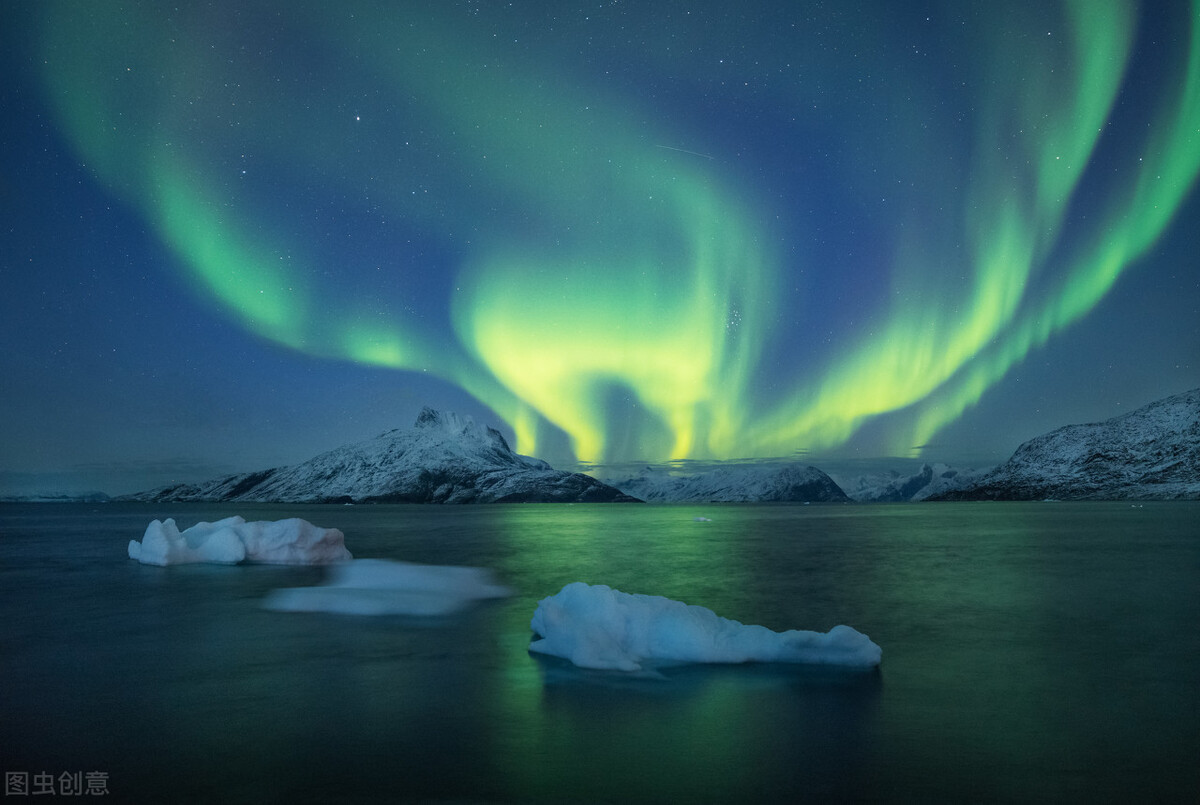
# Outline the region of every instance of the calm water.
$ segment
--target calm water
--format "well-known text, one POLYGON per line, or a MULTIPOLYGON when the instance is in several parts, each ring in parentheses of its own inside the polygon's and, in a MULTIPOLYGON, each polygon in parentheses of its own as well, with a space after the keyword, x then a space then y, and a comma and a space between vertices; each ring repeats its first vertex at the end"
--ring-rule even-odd
POLYGON ((864 506, 295 506, 0 505, 0 759, 9 772, 104 771, 112 801, 324 802, 404 800, 604 802, 985 801, 1200 802, 1200 504, 1040 504, 864 506), (631 679, 530 656, 528 623, 538 600, 576 579, 671 597, 776 629, 853 625, 883 647, 883 666, 876 674, 779 666, 693 667, 668 670, 662 679, 631 679), (253 520, 297 516, 343 530, 355 556, 492 567, 518 594, 450 619, 432 621, 270 612, 259 606, 269 589, 319 582, 321 569, 262 566, 145 567, 124 558, 151 519, 174 515, 182 527, 236 513, 253 520))

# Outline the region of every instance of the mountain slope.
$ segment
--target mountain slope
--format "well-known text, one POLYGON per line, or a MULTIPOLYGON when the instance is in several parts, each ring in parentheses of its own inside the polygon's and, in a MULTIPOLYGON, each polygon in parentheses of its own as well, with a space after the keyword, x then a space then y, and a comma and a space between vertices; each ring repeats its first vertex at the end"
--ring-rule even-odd
POLYGON ((128 496, 127 500, 155 501, 322 502, 481 503, 504 502, 630 502, 634 499, 586 475, 555 470, 546 462, 514 453, 498 430, 477 426, 471 418, 425 408, 411 430, 396 429, 369 440, 336 448, 298 465, 224 477, 200 484, 170 486, 128 496))
POLYGON ((939 463, 933 465, 925 463, 916 474, 904 476, 894 472, 881 474, 858 476, 850 479, 834 476, 835 480, 854 502, 905 502, 920 501, 964 486, 983 472, 975 469, 962 469, 939 463))
POLYGON ((648 468, 636 476, 619 480, 609 479, 605 481, 632 496, 651 502, 815 502, 822 501, 845 502, 849 500, 840 487, 822 471, 814 467, 797 465, 773 466, 722 467, 691 475, 673 475, 666 471, 648 468))
POLYGON ((929 498, 943 500, 1140 499, 1200 499, 1200 389, 1194 389, 1099 423, 1066 426, 1030 440, 1021 445, 1008 461, 962 488, 929 498))

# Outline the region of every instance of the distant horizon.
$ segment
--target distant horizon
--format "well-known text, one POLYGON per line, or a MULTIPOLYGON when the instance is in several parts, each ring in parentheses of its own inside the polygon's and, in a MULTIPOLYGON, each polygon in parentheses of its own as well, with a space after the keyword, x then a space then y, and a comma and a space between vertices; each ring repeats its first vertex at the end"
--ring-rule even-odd
MULTIPOLYGON (((282 464, 246 466, 216 465, 209 467, 181 464, 180 468, 165 468, 149 461, 144 468, 133 466, 23 473, 0 470, 0 497, 43 497, 76 496, 99 493, 113 498, 176 484, 194 484, 228 476, 299 464, 329 450, 380 436, 384 431, 338 445, 316 448, 305 458, 282 464)), ((804 455, 752 459, 688 460, 669 462, 625 462, 606 464, 550 463, 555 469, 588 474, 602 480, 615 479, 625 475, 634 475, 646 468, 687 474, 704 472, 720 467, 765 466, 796 464, 816 467, 838 482, 892 472, 902 475, 915 474, 923 464, 944 464, 960 469, 982 469, 1002 463, 1010 453, 996 461, 971 463, 947 461, 937 458, 888 456, 872 457, 835 456, 819 457, 804 455)), ((476 422, 481 425, 496 427, 485 422, 476 422)))
MULTIPOLYGON (((24 473, 0 470, 0 497, 70 497, 100 493, 114 498, 171 485, 200 483, 218 478, 302 463, 328 450, 378 437, 392 428, 336 445, 315 448, 307 457, 281 464, 238 467, 182 462, 173 467, 164 467, 161 463, 147 462, 145 466, 107 467, 24 473)), ((646 468, 684 473, 700 473, 719 467, 795 464, 817 467, 840 484, 862 477, 879 476, 894 473, 900 476, 915 474, 923 464, 943 464, 962 470, 981 470, 1003 463, 1019 445, 1015 445, 1005 456, 989 461, 953 461, 931 456, 914 457, 892 456, 864 457, 839 455, 813 456, 805 454, 765 458, 742 458, 718 460, 682 460, 666 462, 635 461, 598 464, 547 461, 556 469, 589 474, 600 479, 616 479, 624 475, 634 475, 646 468)), ((504 433, 507 427, 471 416, 478 426, 497 428, 511 444, 511 434, 504 433)))
POLYGON ((922 8, 874 0, 848 10, 822 3, 558 4, 425 4, 412 10, 354 0, 255 5, 216 0, 205 5, 10 3, 3 28, 0 201, 7 201, 0 290, 0 490, 128 492, 302 462, 318 452, 409 424, 424 404, 498 426, 515 450, 562 468, 795 458, 828 471, 900 471, 920 460, 975 467, 1002 462, 1023 441, 1064 424, 1097 421, 1198 384, 1200 286, 1192 270, 1200 208, 1200 107, 1186 94, 1200 83, 1194 2, 945 4, 922 8))
MULTIPOLYGON (((0 469, 0 497, 70 497, 100 493, 114 498, 176 484, 194 484, 228 476, 299 464, 329 450, 377 437, 389 431, 412 426, 416 419, 415 414, 407 426, 397 426, 339 444, 314 449, 305 456, 289 462, 251 466, 212 465, 183 461, 166 466, 161 462, 147 462, 142 466, 98 466, 82 469, 23 473, 0 469)), ((703 472, 719 467, 762 466, 797 464, 816 467, 841 485, 860 478, 877 477, 893 474, 900 477, 916 474, 922 465, 943 464, 958 470, 984 470, 1003 464, 1021 444, 1060 427, 1091 423, 1083 422, 1063 422, 1040 433, 1030 434, 1001 456, 974 460, 963 452, 957 460, 941 456, 887 456, 867 457, 836 454, 817 456, 801 453, 791 456, 700 460, 690 459, 663 462, 637 461, 603 463, 557 462, 536 455, 556 469, 589 474, 602 480, 615 480, 637 474, 645 468, 686 474, 703 472)), ((499 429, 512 448, 512 435, 504 424, 490 421, 482 416, 467 414, 477 426, 499 429)), ((1128 409, 1135 410, 1151 403, 1191 391, 1193 386, 1128 409)), ((1090 422, 1102 422, 1130 411, 1125 410, 1090 422)), ((419 406, 420 411, 432 406, 419 406)))
MULTIPOLYGON (((689 474, 704 472, 721 467, 762 466, 797 464, 816 467, 840 484, 860 477, 881 476, 893 472, 900 476, 915 474, 923 464, 944 464, 959 469, 982 469, 1002 463, 1003 459, 989 464, 966 464, 916 458, 894 457, 864 458, 833 458, 823 461, 803 457, 789 458, 781 457, 775 459, 696 461, 681 467, 678 461, 657 464, 638 462, 588 467, 550 465, 556 469, 587 474, 605 481, 633 475, 645 468, 689 474), (619 472, 621 468, 629 469, 627 473, 619 472)), ((27 473, 0 472, 0 497, 75 497, 97 494, 118 497, 177 484, 195 484, 223 477, 275 468, 267 465, 232 469, 218 469, 208 472, 198 469, 192 473, 170 477, 145 475, 147 483, 130 486, 135 482, 115 482, 106 486, 98 471, 27 473)), ((130 476, 138 474, 136 467, 124 471, 130 476)), ((313 458, 323 451, 313 452, 313 458)))

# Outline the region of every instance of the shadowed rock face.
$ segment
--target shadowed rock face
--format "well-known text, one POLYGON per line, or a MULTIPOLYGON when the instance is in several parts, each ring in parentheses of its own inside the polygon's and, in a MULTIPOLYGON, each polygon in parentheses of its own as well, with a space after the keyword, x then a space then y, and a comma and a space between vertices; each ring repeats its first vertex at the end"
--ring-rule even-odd
POLYGON ((1084 500, 1200 499, 1200 388, 1151 403, 1132 412, 1098 423, 1065 426, 1022 444, 1008 461, 962 488, 946 492, 930 499, 949 500, 1084 500))
POLYGON ((298 465, 224 477, 198 484, 170 486, 131 495, 122 499, 156 502, 289 502, 318 503, 342 502, 465 503, 534 502, 637 502, 633 498, 586 475, 555 470, 546 462, 514 453, 498 430, 478 426, 469 418, 425 408, 411 429, 394 429, 373 439, 334 449, 298 465))

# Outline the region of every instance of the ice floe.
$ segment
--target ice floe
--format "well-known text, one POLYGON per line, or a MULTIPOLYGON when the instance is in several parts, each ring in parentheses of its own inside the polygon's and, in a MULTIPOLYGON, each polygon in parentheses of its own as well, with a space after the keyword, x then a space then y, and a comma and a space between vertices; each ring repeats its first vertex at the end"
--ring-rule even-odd
POLYGON ((243 562, 312 565, 346 561, 353 558, 344 543, 344 535, 340 530, 321 528, 299 518, 270 521, 247 522, 241 516, 232 516, 213 523, 201 522, 181 532, 173 519, 155 520, 149 524, 141 541, 131 540, 128 547, 128 556, 142 563, 161 566, 190 563, 236 564, 243 562))
POLYGON ((775 632, 763 626, 745 624, 718 616, 709 609, 658 596, 625 593, 606 586, 577 582, 566 585, 558 594, 540 600, 530 625, 539 638, 529 645, 531 651, 558 656, 584 668, 638 671, 646 664, 776 662, 827 664, 863 668, 878 666, 882 650, 865 635, 846 625, 835 626, 828 633, 794 630, 775 632))
POLYGON ((508 596, 511 590, 495 581, 490 571, 485 568, 424 565, 381 559, 361 559, 333 566, 326 581, 318 586, 273 590, 264 601, 265 608, 281 611, 318 611, 363 615, 444 615, 463 609, 477 600, 508 596))

